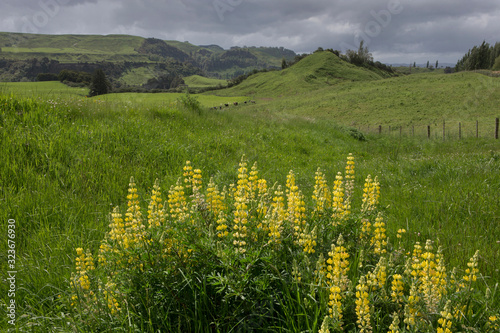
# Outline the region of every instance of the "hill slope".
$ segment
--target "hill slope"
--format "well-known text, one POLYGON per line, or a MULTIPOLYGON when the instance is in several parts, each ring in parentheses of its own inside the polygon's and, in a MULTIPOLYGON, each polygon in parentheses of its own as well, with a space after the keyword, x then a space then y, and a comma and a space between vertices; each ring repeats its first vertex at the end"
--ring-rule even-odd
POLYGON ((250 95, 269 96, 292 95, 301 92, 305 92, 334 85, 343 82, 380 80, 384 77, 380 74, 365 68, 355 66, 347 62, 342 60, 337 56, 330 52, 317 52, 303 59, 294 65, 284 70, 259 73, 251 76, 247 79, 237 86, 227 90, 223 94, 240 95, 250 95))

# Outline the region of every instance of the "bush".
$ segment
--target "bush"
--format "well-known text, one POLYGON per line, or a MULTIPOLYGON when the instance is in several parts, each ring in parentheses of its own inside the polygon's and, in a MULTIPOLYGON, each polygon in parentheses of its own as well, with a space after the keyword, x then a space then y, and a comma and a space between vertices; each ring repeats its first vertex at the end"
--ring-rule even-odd
POLYGON ((464 271, 446 267, 440 248, 436 249, 430 239, 424 246, 416 242, 412 248, 405 248, 404 228, 388 238, 384 216, 377 208, 381 188, 376 178, 367 177, 362 190, 355 185, 354 158, 349 155, 344 175, 338 173, 332 187, 328 186, 324 173, 318 168, 310 206, 306 206, 304 195, 296 186, 293 170, 288 174, 285 186, 273 185, 270 189, 265 179, 260 178, 256 163, 250 170, 244 157, 239 165, 237 182, 221 189, 211 179, 204 188, 201 171, 186 161, 182 177, 169 189, 166 204, 163 199, 158 181, 153 186, 147 210, 143 212, 134 179, 130 180, 126 213, 116 207, 111 215, 109 231, 101 242, 97 255, 77 248, 76 271, 71 278, 72 294, 69 300, 75 331, 96 331, 118 329, 125 325, 127 331, 237 332, 258 331, 303 331, 334 330, 376 332, 434 332, 442 330, 496 332, 499 326, 498 304, 494 304, 495 295, 478 291, 478 252, 468 262, 464 271))
POLYGON ((192 112, 197 112, 200 116, 202 109, 201 104, 196 97, 192 97, 188 90, 187 90, 184 96, 181 97, 177 100, 180 105, 184 108, 192 112))

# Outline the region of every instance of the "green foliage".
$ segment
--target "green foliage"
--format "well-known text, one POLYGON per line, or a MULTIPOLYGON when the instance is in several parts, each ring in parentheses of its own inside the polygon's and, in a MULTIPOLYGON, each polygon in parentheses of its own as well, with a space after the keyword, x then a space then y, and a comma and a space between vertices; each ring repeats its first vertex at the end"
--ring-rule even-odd
POLYGON ((458 61, 455 67, 456 71, 465 71, 485 69, 490 69, 494 66, 495 60, 500 54, 500 42, 497 42, 494 46, 490 46, 488 42, 487 44, 484 40, 480 46, 475 46, 466 53, 463 58, 458 61))
POLYGON ((350 62, 353 64, 360 66, 364 64, 369 62, 373 62, 373 58, 371 53, 369 52, 368 47, 364 46, 364 41, 362 40, 361 39, 360 44, 358 50, 348 50, 346 51, 346 55, 350 62))
POLYGON ((202 109, 201 104, 198 99, 197 97, 193 97, 189 92, 190 91, 186 91, 186 93, 178 99, 178 101, 182 107, 191 112, 198 113, 196 114, 201 115, 202 109))
POLYGON ((106 76, 106 75, 102 69, 97 69, 93 74, 89 89, 89 97, 92 97, 100 95, 104 95, 111 91, 111 85, 106 76))
POLYGON ((492 70, 496 71, 500 71, 500 56, 498 56, 495 60, 492 70))

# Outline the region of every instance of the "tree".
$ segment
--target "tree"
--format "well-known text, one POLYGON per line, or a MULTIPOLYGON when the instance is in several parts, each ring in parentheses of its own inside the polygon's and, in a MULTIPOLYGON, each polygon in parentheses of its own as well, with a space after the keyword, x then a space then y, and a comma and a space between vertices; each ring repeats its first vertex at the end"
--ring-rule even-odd
POLYGON ((413 65, 414 68, 416 68, 416 62, 414 62, 413 65))
POLYGON ((435 68, 438 69, 438 60, 436 60, 435 68))
POLYGON ((426 69, 427 68, 429 68, 429 61, 427 61, 426 69))
POLYGON ((372 54, 369 52, 368 47, 364 46, 364 41, 362 40, 361 39, 359 47, 357 52, 352 50, 348 50, 347 49, 346 54, 349 60, 352 64, 358 65, 362 65, 369 62, 372 62, 373 60, 372 54))
POLYGON ((496 59, 492 68, 492 70, 496 71, 500 71, 500 57, 499 55, 496 59))
POLYGON ((111 85, 107 79, 105 74, 103 70, 101 69, 97 69, 92 76, 92 79, 90 84, 90 88, 89 97, 91 97, 106 94, 111 90, 111 85))
POLYGON ((285 68, 289 67, 285 58, 283 56, 282 60, 282 64, 281 65, 282 69, 287 69, 285 68))

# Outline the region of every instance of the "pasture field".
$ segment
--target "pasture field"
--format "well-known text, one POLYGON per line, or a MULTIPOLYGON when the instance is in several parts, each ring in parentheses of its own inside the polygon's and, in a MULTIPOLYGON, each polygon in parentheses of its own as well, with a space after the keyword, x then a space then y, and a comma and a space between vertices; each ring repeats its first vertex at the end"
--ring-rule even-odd
MULTIPOLYGON (((112 94, 95 98, 84 98, 86 91, 54 83, 0 84, 0 174, 1 226, 14 219, 16 226, 16 324, 12 331, 100 331, 115 328, 125 331, 152 331, 156 328, 206 332, 265 328, 272 332, 318 331, 331 306, 328 302, 331 291, 314 280, 314 268, 320 252, 327 260, 332 242, 338 251, 350 253, 348 278, 353 282, 342 294, 344 319, 331 324, 331 329, 343 321, 346 331, 359 332, 356 320, 358 313, 356 287, 366 288, 362 281, 375 268, 385 267, 392 282, 396 273, 409 277, 404 286, 406 303, 413 281, 401 257, 426 260, 413 252, 415 242, 434 242, 423 252, 438 256, 446 265, 446 273, 465 284, 448 281, 450 306, 442 303, 410 326, 412 331, 431 332, 442 326, 442 312, 452 312, 453 329, 493 332, 498 324, 500 296, 498 289, 500 249, 500 143, 489 137, 445 141, 374 135, 351 128, 358 124, 425 124, 445 119, 490 119, 497 114, 498 89, 496 80, 468 73, 444 76, 427 74, 409 77, 338 82, 329 86, 319 75, 311 79, 316 88, 306 93, 302 86, 285 96, 287 79, 280 86, 258 90, 257 80, 234 88, 190 97, 199 99, 203 107, 196 113, 180 101, 183 94, 112 94), (282 243, 267 241, 267 236, 249 243, 247 258, 234 253, 233 242, 214 240, 216 218, 194 213, 193 222, 208 229, 176 227, 178 234, 171 237, 179 256, 157 252, 171 265, 144 271, 134 266, 113 282, 130 281, 128 302, 115 306, 120 290, 110 288, 106 298, 96 289, 98 277, 112 279, 114 272, 101 263, 95 270, 75 269, 75 257, 88 264, 88 248, 96 261, 101 246, 110 240, 110 214, 117 205, 124 214, 137 189, 139 206, 146 208, 157 178, 166 206, 174 204, 176 180, 186 172, 186 161, 200 170, 206 187, 211 177, 220 189, 241 186, 242 156, 248 161, 248 171, 256 161, 260 176, 273 191, 269 195, 279 199, 278 183, 284 194, 290 169, 303 194, 308 223, 317 227, 317 254, 306 254, 292 242, 293 234, 283 231, 282 243), (315 173, 319 166, 332 190, 337 172, 344 172, 349 152, 355 157, 355 181, 352 203, 353 216, 345 226, 335 229, 328 218, 314 213, 315 173), (361 208, 364 183, 369 174, 380 182, 380 197, 376 211, 382 214, 389 242, 387 257, 394 266, 381 264, 370 243, 356 243, 355 238, 364 233, 361 222, 365 217, 375 222, 373 215, 363 215, 361 208), (169 294, 150 294, 139 286, 160 286, 167 271, 172 288, 163 287, 182 298, 173 298, 172 308, 162 308, 169 294), (255 98, 257 104, 210 111, 211 105, 255 98), (92 289, 105 303, 86 303, 92 289), (345 237, 346 249, 341 250, 340 231, 345 237), (89 275, 93 286, 87 288, 83 282, 89 275), (172 322, 160 318, 164 309, 172 322), (400 228, 406 231, 401 239, 396 237, 400 228), (477 266, 471 260, 478 249, 477 266), (130 177, 134 177, 135 186, 129 187, 130 177), (493 89, 477 90, 483 84, 493 89)), ((370 310, 374 332, 387 332, 394 312, 400 313, 402 328, 405 310, 390 302, 391 281, 386 286, 372 289, 370 303, 379 306, 370 310)), ((2 274, 7 271, 7 243, 2 240, 0 252, 2 274)), ((8 284, 2 283, 0 292, 3 310, 9 301, 8 284)), ((7 315, 1 311, 0 327, 9 327, 7 315)), ((147 253, 140 249, 130 255, 157 255, 153 248, 147 253)), ((171 239, 159 234, 157 240, 171 239)))
POLYGON ((213 79, 204 77, 197 75, 191 75, 193 76, 186 77, 184 78, 185 84, 192 88, 199 88, 214 87, 219 86, 219 85, 224 87, 228 85, 228 81, 226 80, 213 79))

